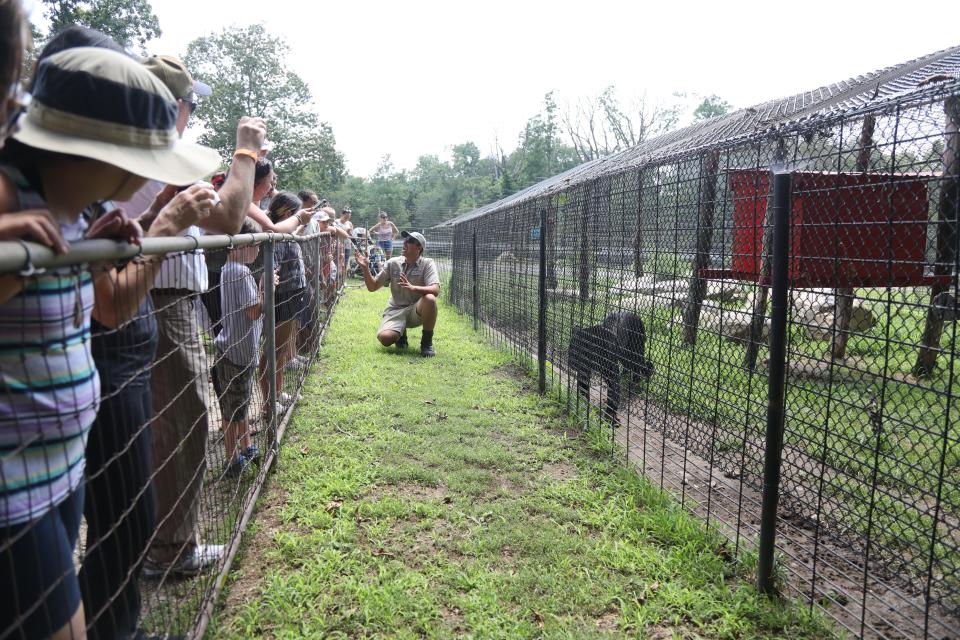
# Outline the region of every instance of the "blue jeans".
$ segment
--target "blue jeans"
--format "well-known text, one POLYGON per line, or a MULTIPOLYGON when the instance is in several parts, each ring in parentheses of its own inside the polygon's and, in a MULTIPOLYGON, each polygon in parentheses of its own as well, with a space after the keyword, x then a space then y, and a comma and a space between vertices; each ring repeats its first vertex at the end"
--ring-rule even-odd
POLYGON ((99 372, 103 399, 86 446, 87 495, 84 513, 87 523, 86 551, 79 576, 89 638, 127 638, 136 632, 140 607, 138 580, 148 541, 155 528, 154 498, 150 478, 152 470, 149 423, 152 416, 150 381, 150 370, 157 348, 157 328, 149 296, 137 312, 137 319, 116 332, 94 324, 93 356, 99 372))

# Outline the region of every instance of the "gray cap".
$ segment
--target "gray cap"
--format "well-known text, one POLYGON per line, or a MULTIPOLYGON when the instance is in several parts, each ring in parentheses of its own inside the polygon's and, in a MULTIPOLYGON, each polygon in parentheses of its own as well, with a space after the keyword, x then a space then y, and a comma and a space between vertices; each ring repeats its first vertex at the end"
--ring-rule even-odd
POLYGON ((415 232, 401 231, 401 237, 405 239, 410 238, 417 242, 420 246, 423 251, 425 251, 427 245, 425 237, 419 232, 415 232))

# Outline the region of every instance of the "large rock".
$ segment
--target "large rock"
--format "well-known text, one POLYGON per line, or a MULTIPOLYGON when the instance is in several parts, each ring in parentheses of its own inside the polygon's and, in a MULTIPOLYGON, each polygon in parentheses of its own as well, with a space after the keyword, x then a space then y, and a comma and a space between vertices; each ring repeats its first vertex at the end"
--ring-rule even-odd
MULTIPOLYGON (((699 326, 700 330, 707 331, 722 335, 725 339, 738 342, 749 342, 753 317, 751 311, 729 310, 723 310, 721 315, 721 310, 706 308, 701 311, 699 326)), ((761 327, 759 340, 765 340, 769 337, 770 325, 770 319, 765 317, 761 327)), ((683 323, 682 315, 676 317, 676 322, 683 323)))
MULTIPOLYGON (((631 304, 639 308, 648 308, 654 306, 684 306, 689 298, 690 280, 686 278, 678 279, 652 274, 629 280, 611 287, 611 294, 624 296, 622 302, 631 304)), ((738 282, 727 280, 708 280, 705 300, 717 303, 742 303, 747 296, 743 288, 738 282)))
POLYGON ((746 294, 743 287, 735 281, 729 280, 709 280, 707 283, 707 289, 705 299, 707 300, 730 304, 737 303, 742 303, 746 298, 746 294))
MULTIPOLYGON (((833 337, 835 315, 832 310, 827 312, 817 314, 807 323, 806 330, 810 338, 818 340, 829 340, 833 337)), ((872 310, 866 307, 861 300, 854 299, 848 331, 861 333, 867 331, 876 325, 877 319, 872 310)))
POLYGON ((685 297, 688 286, 686 279, 674 279, 655 274, 651 274, 628 280, 611 287, 611 292, 627 296, 635 295, 640 296, 655 295, 662 298, 672 298, 676 295, 685 297))
POLYGON ((832 289, 803 289, 801 290, 791 290, 790 295, 790 312, 794 322, 803 323, 813 322, 816 317, 825 313, 832 313, 835 306, 835 297, 832 289))
POLYGON ((681 306, 686 302, 688 285, 685 280, 667 279, 654 275, 648 275, 611 286, 610 293, 615 296, 621 296, 617 304, 619 308, 626 310, 639 310, 660 307, 681 306))

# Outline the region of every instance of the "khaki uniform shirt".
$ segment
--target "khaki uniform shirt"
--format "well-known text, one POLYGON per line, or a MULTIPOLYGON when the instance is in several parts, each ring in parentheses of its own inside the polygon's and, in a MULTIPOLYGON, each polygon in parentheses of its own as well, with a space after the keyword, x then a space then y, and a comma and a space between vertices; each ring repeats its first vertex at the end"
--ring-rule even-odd
POLYGON ((407 265, 404 258, 400 256, 388 260, 383 268, 376 278, 376 282, 382 285, 390 284, 391 297, 387 308, 404 308, 417 303, 423 295, 406 289, 400 287, 400 275, 405 273, 408 281, 415 286, 428 286, 440 283, 438 271, 434 260, 422 256, 412 265, 407 265))

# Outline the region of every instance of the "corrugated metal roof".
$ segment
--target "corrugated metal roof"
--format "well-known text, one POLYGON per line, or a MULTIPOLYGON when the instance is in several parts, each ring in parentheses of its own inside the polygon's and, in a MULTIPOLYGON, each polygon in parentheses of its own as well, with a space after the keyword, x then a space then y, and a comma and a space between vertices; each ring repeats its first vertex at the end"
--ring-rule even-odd
POLYGON ((769 101, 658 136, 613 155, 585 163, 538 183, 500 200, 458 216, 438 226, 456 225, 531 198, 549 194, 605 174, 616 173, 690 150, 732 141, 816 118, 867 109, 874 104, 879 105, 921 89, 929 83, 960 83, 960 45, 881 70, 784 98, 769 101))

